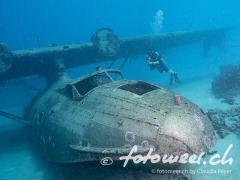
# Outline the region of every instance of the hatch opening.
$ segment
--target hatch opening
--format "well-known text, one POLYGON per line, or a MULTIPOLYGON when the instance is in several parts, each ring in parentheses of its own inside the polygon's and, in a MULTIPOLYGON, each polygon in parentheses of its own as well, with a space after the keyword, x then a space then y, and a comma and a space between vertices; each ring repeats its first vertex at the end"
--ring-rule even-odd
POLYGON ((119 89, 120 89, 134 93, 138 95, 142 95, 151 91, 153 91, 158 89, 160 88, 156 86, 145 82, 140 81, 133 83, 124 85, 119 87, 119 89))

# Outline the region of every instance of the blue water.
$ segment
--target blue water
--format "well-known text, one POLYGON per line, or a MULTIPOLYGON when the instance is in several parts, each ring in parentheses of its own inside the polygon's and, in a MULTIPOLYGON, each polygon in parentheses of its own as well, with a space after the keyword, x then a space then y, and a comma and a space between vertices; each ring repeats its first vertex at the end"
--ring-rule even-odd
MULTIPOLYGON (((187 45, 172 49, 166 52, 160 52, 167 63, 167 66, 174 69, 185 84, 196 82, 205 78, 212 78, 219 73, 219 66, 223 64, 239 64, 240 60, 240 31, 239 27, 240 21, 240 15, 239 11, 240 3, 238 0, 196 0, 192 1, 186 0, 173 0, 169 1, 157 0, 75 0, 0 0, 0 40, 4 43, 12 50, 16 50, 38 48, 37 37, 38 35, 41 47, 47 47, 49 44, 56 43, 60 45, 88 42, 95 31, 102 27, 110 27, 121 38, 145 35, 151 35, 154 33, 151 27, 155 15, 160 9, 163 13, 163 17, 161 33, 181 31, 191 31, 225 27, 234 26, 237 27, 226 35, 226 48, 225 52, 219 53, 219 49, 212 47, 209 53, 209 58, 202 59, 203 47, 202 43, 196 43, 187 45)), ((54 170, 55 165, 50 164, 41 159, 38 155, 33 155, 33 160, 27 159, 31 151, 31 145, 28 144, 28 138, 22 137, 18 140, 14 141, 14 139, 20 136, 26 136, 24 127, 19 124, 0 117, 0 128, 2 131, 0 134, 0 157, 4 157, 4 161, 0 162, 0 168, 6 167, 5 171, 0 172, 0 179, 19 179, 18 177, 22 175, 25 179, 32 179, 36 178, 45 179, 49 179, 47 174, 51 174, 50 179, 57 178, 64 178, 69 179, 70 176, 65 176, 59 175, 62 167, 58 167, 54 170), (17 159, 21 159, 24 153, 26 149, 26 157, 25 161, 31 161, 29 166, 27 162, 22 165, 17 159), (6 162, 8 156, 16 158, 9 158, 12 162, 6 162), (6 135, 11 136, 9 144, 6 135), (16 168, 22 166, 20 170, 16 168)), ((32 79, 12 81, 5 85, 0 87, 0 110, 4 110, 21 116, 26 105, 36 92, 30 92, 29 87, 44 88, 44 79, 34 78, 32 79)), ((122 72, 129 79, 138 79, 157 84, 182 93, 190 91, 194 92, 194 86, 189 89, 175 85, 174 87, 169 86, 169 75, 164 74, 160 74, 156 71, 150 71, 145 65, 146 56, 138 58, 136 61, 130 62, 123 68, 122 72)), ((97 64, 107 68, 111 62, 107 62, 68 69, 67 71, 72 78, 78 77, 92 72, 97 64)), ((197 104, 202 104, 204 97, 201 99, 192 98, 191 93, 184 93, 197 104)), ((118 61, 113 68, 119 68, 122 61, 118 61)), ((210 84, 202 84, 198 86, 205 86, 210 88, 211 81, 206 81, 210 84)), ((231 175, 228 179, 235 179, 236 175, 231 175)), ((70 170, 67 173, 77 173, 70 170)), ((84 175, 82 179, 88 179, 84 175)))
POLYGON ((93 33, 98 29, 102 27, 110 27, 121 37, 133 36, 147 34, 151 33, 150 23, 152 22, 155 14, 159 9, 164 12, 163 32, 189 30, 193 30, 232 25, 238 25, 240 21, 239 8, 239 2, 236 0, 213 0, 209 2, 208 0, 194 1, 181 0, 163 1, 153 0, 146 2, 145 0, 131 1, 124 0, 120 1, 102 0, 104 1, 90 0, 80 0, 62 1, 54 0, 50 1, 44 0, 24 0, 20 1, 14 0, 1 0, 0 4, 1 12, 0 16, 1 26, 1 40, 7 44, 12 50, 37 47, 36 39, 36 35, 40 36, 41 46, 46 46, 54 41, 60 44, 67 44, 88 41, 93 33))

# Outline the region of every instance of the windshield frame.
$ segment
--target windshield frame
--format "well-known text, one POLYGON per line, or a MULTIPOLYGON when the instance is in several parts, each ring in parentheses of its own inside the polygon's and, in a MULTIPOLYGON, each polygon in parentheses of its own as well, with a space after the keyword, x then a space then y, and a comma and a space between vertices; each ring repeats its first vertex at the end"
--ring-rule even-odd
POLYGON ((109 75, 109 73, 114 73, 117 79, 117 76, 119 76, 123 79, 117 81, 126 80, 124 76, 122 75, 121 71, 114 69, 106 69, 108 70, 103 70, 97 71, 88 75, 87 75, 83 77, 78 78, 69 83, 65 84, 64 88, 62 89, 66 92, 63 94, 69 98, 75 100, 80 100, 82 99, 90 93, 97 88, 98 88, 107 84, 109 84, 113 82, 116 82, 116 80, 109 75), (106 75, 107 78, 111 81, 105 84, 99 85, 91 89, 85 93, 83 94, 80 93, 77 87, 77 84, 83 82, 81 81, 86 81, 91 78, 99 75, 106 75), (71 85, 72 91, 73 91, 77 92, 78 96, 78 98, 76 99, 66 94, 67 88, 69 88, 71 85))

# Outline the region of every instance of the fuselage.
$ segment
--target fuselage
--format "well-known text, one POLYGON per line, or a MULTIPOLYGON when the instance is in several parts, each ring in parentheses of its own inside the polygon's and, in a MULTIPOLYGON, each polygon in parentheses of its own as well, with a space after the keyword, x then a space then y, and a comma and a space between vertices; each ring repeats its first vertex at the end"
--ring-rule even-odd
POLYGON ((33 140, 37 148, 45 158, 51 161, 61 163, 68 163, 90 161, 98 161, 102 158, 108 156, 117 161, 122 154, 117 153, 129 149, 135 145, 144 148, 153 148, 155 153, 168 155, 185 152, 191 154, 204 151, 208 151, 209 147, 206 144, 206 136, 211 142, 212 147, 215 143, 214 131, 209 120, 202 110, 197 105, 182 97, 180 106, 174 103, 174 93, 164 88, 142 81, 130 81, 126 79, 115 81, 110 77, 104 75, 103 77, 100 72, 74 81, 65 81, 58 83, 50 88, 37 99, 29 110, 29 114, 28 118, 31 120, 33 140), (101 84, 99 85, 91 84, 92 82, 101 84), (82 87, 85 85, 90 88, 82 87), (198 125, 200 121, 201 127, 198 125))

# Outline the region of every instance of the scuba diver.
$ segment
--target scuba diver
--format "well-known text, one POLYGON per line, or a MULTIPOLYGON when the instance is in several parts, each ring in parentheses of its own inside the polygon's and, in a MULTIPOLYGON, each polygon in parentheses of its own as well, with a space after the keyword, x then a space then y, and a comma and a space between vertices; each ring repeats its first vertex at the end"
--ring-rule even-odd
POLYGON ((152 51, 148 51, 148 56, 146 61, 146 65, 150 66, 150 69, 151 71, 155 69, 156 67, 160 73, 166 73, 166 72, 170 74, 171 75, 170 80, 170 84, 171 86, 173 82, 173 78, 174 78, 176 83, 178 84, 181 83, 181 82, 178 77, 177 73, 172 70, 167 68, 163 59, 157 52, 152 51))

